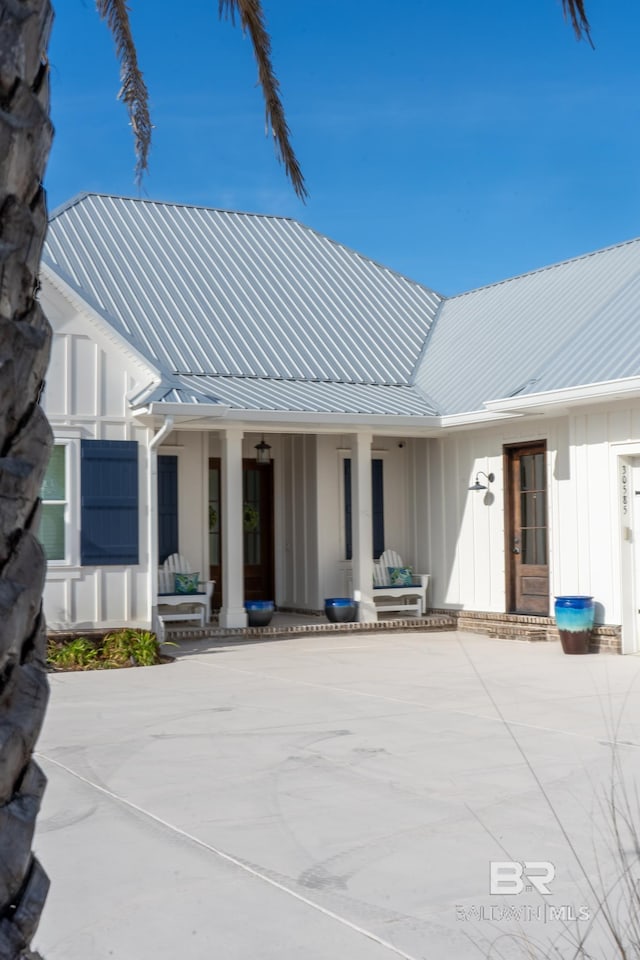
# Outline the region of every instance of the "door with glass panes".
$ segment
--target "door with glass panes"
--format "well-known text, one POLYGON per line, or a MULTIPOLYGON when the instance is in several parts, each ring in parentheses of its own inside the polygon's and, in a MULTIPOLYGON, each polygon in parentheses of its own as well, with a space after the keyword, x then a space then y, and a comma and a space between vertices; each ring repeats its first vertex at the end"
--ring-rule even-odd
POLYGON ((548 555, 546 445, 543 441, 505 449, 506 473, 508 480, 508 513, 506 535, 509 611, 513 613, 548 616, 549 612, 549 578, 548 555))
MULTIPOLYGON (((243 524, 244 594, 246 600, 274 599, 273 474, 273 463, 258 465, 254 459, 243 459, 243 524)), ((209 462, 209 491, 208 508, 210 576, 215 582, 213 606, 218 609, 222 604, 222 538, 224 534, 221 521, 222 517, 220 470, 220 458, 211 458, 209 462)))

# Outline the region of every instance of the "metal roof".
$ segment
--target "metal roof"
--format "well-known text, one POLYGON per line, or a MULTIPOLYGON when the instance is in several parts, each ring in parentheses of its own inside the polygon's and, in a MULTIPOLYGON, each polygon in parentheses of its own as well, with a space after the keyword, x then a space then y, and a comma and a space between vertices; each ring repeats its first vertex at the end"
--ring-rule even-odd
POLYGON ((522 395, 617 380, 640 375, 640 270, 602 308, 586 319, 576 334, 567 337, 559 349, 544 366, 539 376, 522 391, 522 395))
POLYGON ((190 403, 219 403, 237 410, 288 411, 406 416, 432 416, 437 412, 417 389, 409 386, 298 381, 290 381, 256 378, 177 376, 159 386, 150 394, 144 394, 134 405, 146 405, 153 402, 190 403))
POLYGON ((43 260, 163 374, 161 384, 138 402, 219 403, 235 409, 418 416, 479 411, 487 401, 640 375, 640 240, 634 240, 447 299, 291 219, 85 193, 52 214, 43 260))
POLYGON ((640 374, 640 240, 634 240, 449 299, 441 307, 416 373, 415 384, 425 390, 439 408, 451 414, 480 410, 485 401, 565 387, 619 379, 640 374))
POLYGON ((365 384, 408 384, 441 296, 290 219, 86 193, 53 213, 44 250, 44 261, 158 367, 170 373, 365 384))

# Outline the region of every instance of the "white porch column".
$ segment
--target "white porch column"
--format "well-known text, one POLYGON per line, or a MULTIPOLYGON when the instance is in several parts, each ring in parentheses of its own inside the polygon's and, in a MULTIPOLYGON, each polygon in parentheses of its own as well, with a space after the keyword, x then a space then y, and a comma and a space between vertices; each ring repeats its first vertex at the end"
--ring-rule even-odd
POLYGON ((149 621, 152 630, 158 632, 158 623, 157 619, 158 607, 158 479, 158 458, 157 450, 165 438, 171 433, 174 423, 174 417, 166 416, 164 423, 158 431, 150 440, 147 450, 147 491, 148 513, 147 519, 148 589, 148 599, 149 621))
POLYGON ((242 429, 226 428, 221 433, 221 491, 222 513, 222 582, 223 604, 219 616, 219 624, 223 627, 244 627, 248 624, 244 603, 243 523, 243 500, 242 445, 243 433, 242 429))
POLYGON ((351 437, 352 462, 351 470, 352 522, 352 560, 354 596, 359 602, 359 622, 370 622, 378 620, 373 599, 373 545, 372 522, 372 479, 371 456, 372 433, 367 431, 356 434, 351 437))

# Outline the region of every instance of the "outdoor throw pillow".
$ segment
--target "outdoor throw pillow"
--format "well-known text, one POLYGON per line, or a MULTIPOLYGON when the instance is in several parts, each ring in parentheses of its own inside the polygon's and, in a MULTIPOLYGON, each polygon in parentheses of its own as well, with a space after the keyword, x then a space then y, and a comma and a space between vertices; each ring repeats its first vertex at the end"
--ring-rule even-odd
POLYGON ((388 567, 389 578, 391 586, 411 586, 413 583, 413 568, 408 566, 409 567, 388 567))
POLYGON ((194 573, 175 573, 175 594, 194 594, 198 592, 199 578, 199 572, 194 573))

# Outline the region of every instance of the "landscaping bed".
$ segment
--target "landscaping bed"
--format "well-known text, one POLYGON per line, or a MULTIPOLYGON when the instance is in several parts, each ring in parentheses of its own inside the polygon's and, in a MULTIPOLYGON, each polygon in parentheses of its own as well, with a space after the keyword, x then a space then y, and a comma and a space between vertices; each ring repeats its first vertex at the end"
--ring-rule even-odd
POLYGON ((137 629, 123 628, 107 632, 93 632, 89 635, 49 634, 47 642, 47 666, 52 672, 124 668, 138 666, 149 666, 170 662, 174 659, 160 652, 160 646, 155 633, 137 629))

